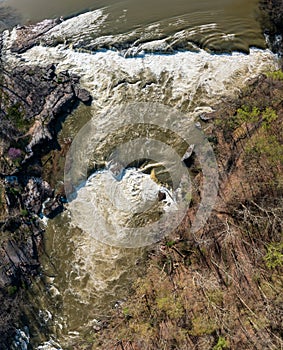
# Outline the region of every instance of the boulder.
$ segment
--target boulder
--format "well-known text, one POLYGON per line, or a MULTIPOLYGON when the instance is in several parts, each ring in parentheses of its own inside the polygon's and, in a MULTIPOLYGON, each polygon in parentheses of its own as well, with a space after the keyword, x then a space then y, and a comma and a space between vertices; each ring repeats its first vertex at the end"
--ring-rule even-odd
POLYGON ((75 87, 75 93, 78 99, 83 102, 83 103, 88 104, 90 103, 92 98, 90 94, 86 89, 75 87))

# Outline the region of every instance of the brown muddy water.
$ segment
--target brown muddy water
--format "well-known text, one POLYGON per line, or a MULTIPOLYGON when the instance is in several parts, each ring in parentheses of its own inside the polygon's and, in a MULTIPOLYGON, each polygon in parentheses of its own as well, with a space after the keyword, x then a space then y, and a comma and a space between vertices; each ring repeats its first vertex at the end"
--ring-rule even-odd
POLYGON ((259 14, 258 9, 258 0, 187 0, 178 0, 174 1, 164 0, 126 0, 122 1, 108 0, 83 0, 79 1, 71 0, 60 1, 54 0, 1 0, 0 5, 0 24, 9 26, 18 22, 22 24, 39 21, 46 18, 67 17, 90 10, 105 8, 109 16, 104 24, 104 34, 110 34, 125 33, 150 24, 159 25, 165 34, 171 34, 175 31, 186 30, 195 30, 200 27, 203 34, 200 44, 205 47, 216 48, 220 50, 229 46, 233 49, 247 50, 250 46, 264 47, 265 45, 259 24, 257 20, 259 14))

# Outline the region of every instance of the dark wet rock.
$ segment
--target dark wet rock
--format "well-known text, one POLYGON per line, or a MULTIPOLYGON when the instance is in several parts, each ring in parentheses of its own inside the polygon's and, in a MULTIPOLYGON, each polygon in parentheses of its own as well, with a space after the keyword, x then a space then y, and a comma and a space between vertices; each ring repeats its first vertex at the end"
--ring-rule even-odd
MULTIPOLYGON (((30 245, 26 245, 24 250, 21 250, 15 241, 10 240, 4 244, 1 249, 4 251, 3 258, 2 262, 7 266, 10 266, 11 271, 15 268, 19 267, 23 268, 23 267, 28 265, 31 263, 37 264, 37 262, 32 260, 32 256, 33 254, 30 245)), ((12 274, 12 271, 9 273, 12 274)))
POLYGON ((0 289, 10 285, 21 286, 22 283, 29 283, 29 278, 37 272, 39 267, 38 252, 42 243, 42 230, 38 222, 30 217, 14 216, 16 217, 11 217, 5 222, 0 222, 1 239, 0 252, 0 289))
POLYGON ((32 127, 29 131, 29 135, 31 136, 31 140, 29 144, 26 147, 26 151, 27 153, 26 158, 29 158, 33 153, 32 149, 36 146, 41 145, 45 143, 47 143, 52 140, 52 136, 48 128, 42 121, 36 120, 32 127))
MULTIPOLYGON (((15 326, 14 321, 20 317, 21 307, 23 303, 23 297, 21 291, 15 292, 17 288, 16 287, 12 287, 9 289, 6 288, 0 289, 0 339, 1 339, 0 348, 2 350, 11 350, 11 346, 12 338, 17 330, 15 326)), ((0 268, 0 276, 2 270, 0 268)))
POLYGON ((17 104, 18 108, 19 116, 26 120, 29 120, 36 117, 45 120, 54 118, 60 113, 64 112, 64 108, 71 107, 76 97, 75 90, 79 90, 78 84, 77 77, 72 78, 72 76, 67 72, 61 72, 57 74, 55 65, 50 65, 46 67, 32 66, 25 66, 27 65, 14 69, 13 72, 4 72, 4 80, 3 87, 9 99, 10 103, 3 106, 5 112, 6 110, 13 105, 17 104))
POLYGON ((27 327, 23 327, 25 328, 23 330, 17 329, 15 333, 14 340, 11 347, 11 350, 16 350, 20 349, 22 350, 26 350, 30 347, 28 346, 29 344, 30 338, 29 331, 27 327))
POLYGON ((78 88, 76 85, 75 89, 75 93, 78 99, 83 102, 83 103, 88 104, 90 103, 92 98, 89 92, 86 89, 78 88))
POLYGON ((0 101, 1 108, 0 117, 0 122, 3 127, 0 132, 0 136, 6 141, 6 148, 16 139, 23 144, 29 139, 29 143, 24 147, 22 145, 22 151, 27 153, 25 158, 28 159, 36 153, 48 152, 49 149, 56 146, 51 144, 55 141, 57 132, 56 123, 62 116, 66 115, 81 101, 86 104, 91 104, 91 94, 86 90, 79 87, 79 77, 75 75, 71 75, 66 71, 57 73, 55 65, 51 64, 46 67, 32 66, 26 66, 18 67, 11 72, 3 71, 3 83, 0 84, 7 97, 4 102, 0 101))
POLYGON ((261 12, 261 16, 260 20, 267 42, 267 43, 272 51, 277 53, 283 57, 283 0, 261 0, 259 5, 261 12))
POLYGON ((53 191, 47 182, 39 178, 30 178, 26 186, 22 195, 24 205, 27 210, 32 213, 39 214, 41 211, 42 207, 42 203, 48 198, 52 197, 53 195, 53 191))
POLYGON ((11 47, 11 51, 17 53, 22 53, 26 51, 37 44, 38 44, 40 37, 54 27, 60 23, 61 23, 61 19, 48 19, 33 25, 25 26, 21 26, 15 29, 16 31, 16 39, 11 47))
POLYGON ((0 278, 0 288, 4 288, 10 285, 18 286, 20 287, 23 282, 29 280, 30 276, 35 275, 39 267, 39 263, 37 257, 35 253, 35 246, 31 238, 24 244, 23 242, 19 244, 17 241, 10 239, 6 241, 1 245, 0 252, 1 273, 0 278))
POLYGON ((17 176, 6 176, 5 178, 5 182, 8 184, 12 185, 16 185, 18 184, 18 180, 17 176))
POLYGON ((0 340, 0 349, 7 350, 12 349, 11 344, 12 340, 16 332, 21 315, 27 301, 24 288, 29 286, 31 282, 31 277, 38 274, 40 266, 38 258, 40 252, 42 248, 42 230, 37 219, 31 216, 25 217, 18 215, 13 217, 9 217, 4 221, 0 222, 0 232, 1 236, 0 253, 0 340))
POLYGON ((161 191, 159 191, 158 194, 158 201, 161 201, 166 199, 166 193, 161 191))
POLYGON ((21 220, 19 216, 15 216, 17 217, 9 217, 3 225, 1 228, 1 222, 0 224, 1 230, 4 231, 8 231, 13 233, 14 232, 21 226, 21 220))
MULTIPOLYGON (((1 92, 5 95, 5 99, 0 99, 0 173, 1 199, 3 203, 0 219, 0 233, 1 237, 0 246, 0 349, 12 349, 8 342, 16 331, 15 322, 19 322, 20 310, 26 302, 21 295, 23 285, 29 285, 31 277, 39 273, 40 267, 38 258, 42 249, 42 237, 43 231, 41 227, 40 218, 43 208, 45 217, 52 218, 63 210, 63 205, 59 197, 54 197, 54 191, 48 183, 42 179, 43 170, 42 157, 47 154, 53 149, 58 149, 57 136, 62 121, 81 101, 89 104, 91 100, 90 94, 79 86, 79 76, 71 75, 66 71, 56 73, 56 66, 51 64, 45 67, 35 66, 20 66, 11 71, 2 71, 0 85, 1 92), (14 303, 19 298, 20 302, 14 303)), ((22 52, 36 43, 41 34, 36 32, 32 33, 24 27, 17 29, 18 40, 12 50, 22 52)), ((41 28, 41 33, 57 23, 48 20, 41 28)), ((1 65, 1 37, 0 39, 0 67, 1 65)))
POLYGON ((60 198, 53 198, 55 199, 51 199, 44 203, 44 207, 43 212, 44 216, 50 219, 52 219, 62 212, 64 208, 64 207, 61 200, 58 199, 60 198))

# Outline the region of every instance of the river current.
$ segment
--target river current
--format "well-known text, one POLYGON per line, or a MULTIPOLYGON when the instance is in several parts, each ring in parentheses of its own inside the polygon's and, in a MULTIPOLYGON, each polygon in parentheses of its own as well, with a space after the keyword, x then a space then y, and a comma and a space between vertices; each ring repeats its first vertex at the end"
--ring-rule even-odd
POLYGON ((63 1, 49 0, 1 0, 0 5, 0 26, 10 26, 17 23, 33 23, 43 19, 63 16, 67 17, 79 13, 84 12, 88 9, 99 9, 104 7, 107 17, 99 28, 100 36, 127 33, 133 36, 134 32, 139 39, 151 40, 155 38, 163 38, 170 35, 175 35, 175 39, 184 38, 184 42, 179 45, 184 45, 187 38, 203 47, 213 50, 248 50, 250 46, 264 47, 265 45, 259 22, 258 0, 216 0, 212 1, 204 0, 179 0, 175 1, 163 0, 148 1, 128 0, 119 1, 113 0, 87 0, 77 1, 71 0, 63 1), (143 30, 151 24, 149 33, 143 30))
MULTIPOLYGON (((258 18, 257 0, 210 1, 177 1, 157 0, 153 2, 100 0, 96 1, 57 1, 7 0, 0 3, 11 16, 11 22, 3 20, 3 26, 8 26, 15 21, 22 24, 33 22, 49 17, 64 16, 65 20, 42 36, 40 44, 19 55, 9 51, 16 34, 14 30, 4 33, 3 60, 8 69, 18 65, 46 65, 54 62, 57 72, 67 70, 81 77, 81 85, 91 93, 93 101, 90 107, 81 106, 68 117, 59 135, 60 141, 70 140, 77 146, 71 160, 80 162, 86 153, 91 160, 85 173, 81 170, 81 163, 71 172, 67 164, 65 171, 65 187, 70 201, 65 212, 53 220, 46 221, 45 249, 46 253, 42 258, 44 282, 36 281, 29 293, 34 305, 25 313, 35 320, 30 332, 33 349, 68 349, 85 340, 88 334, 98 327, 100 320, 107 317, 107 311, 124 300, 131 284, 144 270, 144 259, 147 247, 159 240, 158 232, 144 244, 119 244, 124 238, 117 226, 137 229, 145 226, 164 212, 174 213, 181 192, 185 202, 190 200, 187 195, 188 187, 181 187, 182 172, 175 187, 169 175, 177 172, 168 159, 155 159, 152 154, 147 156, 142 146, 157 135, 151 133, 150 118, 146 121, 149 106, 155 112, 154 123, 160 127, 169 128, 179 135, 181 140, 166 135, 158 137, 158 141, 176 150, 176 157, 183 155, 189 143, 184 146, 182 133, 197 123, 197 128, 204 127, 199 122, 199 116, 210 111, 226 96, 236 96, 250 78, 277 67, 276 57, 266 49, 258 18), (134 160, 147 158, 160 163, 155 167, 143 160, 120 172, 122 167, 112 150, 118 147, 132 139, 135 132, 142 140, 141 155, 134 160), (137 114, 137 118, 129 117, 126 110, 115 109, 126 104, 132 106, 133 115, 137 114), (73 182, 71 191, 66 186, 70 173, 73 182), (149 202, 155 213, 144 209, 149 202), (94 140, 87 134, 93 128, 94 140), (139 212, 147 212, 146 216, 140 219, 139 212), (137 131, 142 124, 142 137, 137 131), (174 121, 180 121, 180 125, 174 126, 174 121)), ((58 187, 64 183, 63 173, 56 179, 58 187)), ((134 145, 127 144, 127 148, 134 149, 134 145)))

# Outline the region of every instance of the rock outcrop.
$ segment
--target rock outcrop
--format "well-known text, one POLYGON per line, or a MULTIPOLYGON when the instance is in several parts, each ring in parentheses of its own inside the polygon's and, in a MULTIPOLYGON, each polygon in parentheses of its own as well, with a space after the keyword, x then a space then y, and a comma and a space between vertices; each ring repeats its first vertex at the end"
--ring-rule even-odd
POLYGON ((283 4, 282 0, 260 0, 261 19, 262 27, 266 37, 267 42, 271 50, 277 53, 281 56, 283 56, 283 4))
POLYGON ((5 97, 0 102, 1 106, 0 121, 6 125, 2 132, 8 134, 3 136, 11 135, 12 140, 15 137, 21 138, 30 137, 30 141, 27 147, 28 152, 32 152, 33 148, 37 146, 42 147, 44 143, 49 143, 54 137, 56 133, 53 127, 58 116, 62 116, 67 114, 81 101, 87 104, 91 102, 91 95, 84 89, 80 88, 79 83, 79 77, 70 75, 68 72, 61 72, 57 74, 55 65, 50 65, 47 67, 35 67, 27 66, 19 67, 11 72, 3 71, 4 81, 1 86, 5 97), (7 123, 7 118, 11 122, 13 123, 7 123))
MULTIPOLYGON (((0 336, 1 342, 0 349, 10 349, 9 340, 12 334, 16 332, 15 323, 19 318, 26 299, 21 297, 22 287, 29 285, 31 277, 39 273, 40 267, 38 257, 43 248, 42 239, 44 231, 44 227, 40 220, 43 215, 51 219, 63 210, 63 201, 62 194, 56 194, 49 184, 42 179, 43 170, 42 157, 46 155, 53 149, 58 147, 57 136, 61 123, 72 110, 81 102, 87 104, 91 103, 91 97, 87 90, 80 88, 79 77, 70 74, 66 71, 57 73, 55 64, 46 67, 34 66, 28 66, 18 67, 12 71, 4 69, 0 62, 0 126, 0 233, 1 237, 0 246, 0 304, 4 306, 0 312, 0 336)), ((17 33, 18 39, 11 49, 15 52, 21 52, 33 46, 40 35, 57 24, 58 20, 50 20, 34 26, 18 28, 17 33)), ((2 46, 0 41, 0 60, 2 46)))

